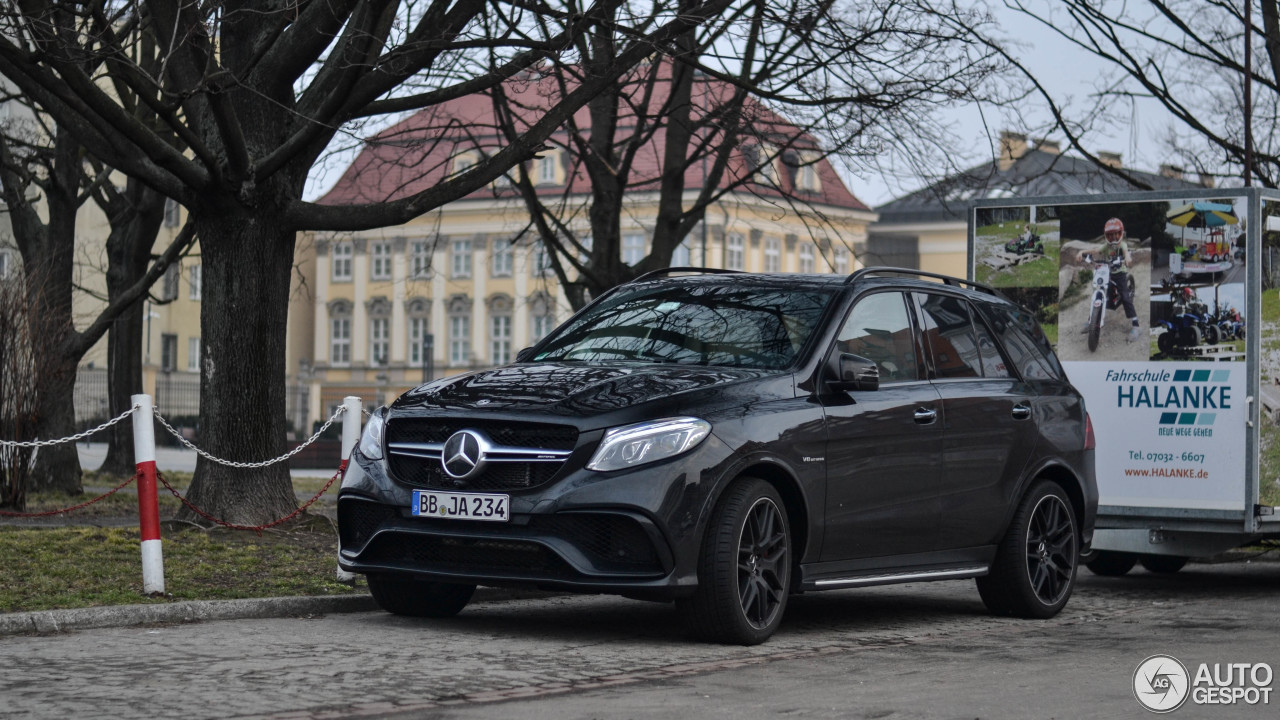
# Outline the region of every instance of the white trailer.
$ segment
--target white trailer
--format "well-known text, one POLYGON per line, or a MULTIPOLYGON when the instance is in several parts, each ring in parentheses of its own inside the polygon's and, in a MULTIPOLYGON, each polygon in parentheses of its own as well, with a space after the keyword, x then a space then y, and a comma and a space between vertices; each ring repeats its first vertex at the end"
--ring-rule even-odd
POLYGON ((969 278, 990 283, 1038 313, 1072 382, 1084 395, 1097 440, 1096 467, 1100 501, 1089 566, 1097 572, 1120 575, 1139 561, 1154 572, 1176 572, 1189 557, 1207 556, 1280 535, 1279 459, 1275 467, 1261 458, 1263 447, 1280 456, 1280 262, 1280 191, 1234 188, 1230 189, 978 200, 969 213, 969 278), (1010 267, 998 270, 981 261, 1002 239, 1020 208, 1060 223, 1057 274, 1010 267), (1115 219, 1125 226, 1123 271, 1136 280, 1131 307, 1120 298, 1095 314, 1087 288, 1090 271, 1080 260, 1111 252, 1104 230, 1115 219), (1191 277, 1185 273, 1192 244, 1200 237, 1236 237, 1229 267, 1191 277), (1088 324, 1101 314, 1100 339, 1088 347, 1088 324))

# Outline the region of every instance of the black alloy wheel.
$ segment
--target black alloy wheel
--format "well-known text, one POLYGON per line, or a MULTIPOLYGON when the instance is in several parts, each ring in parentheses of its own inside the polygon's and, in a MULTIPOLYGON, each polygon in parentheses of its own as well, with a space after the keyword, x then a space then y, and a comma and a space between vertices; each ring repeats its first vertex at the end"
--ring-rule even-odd
POLYGON ((1030 489, 1022 501, 1004 538, 998 547, 995 560, 987 576, 977 578, 977 585, 984 604, 995 614, 1032 618, 1046 618, 1054 616, 1066 605, 1074 585, 1079 557, 1080 538, 1074 512, 1069 500, 1060 486, 1048 481, 1040 481, 1030 489))
POLYGON ((784 614, 790 587, 792 558, 789 523, 781 497, 769 483, 757 478, 742 478, 728 488, 717 505, 705 538, 699 562, 699 583, 694 595, 676 602, 689 631, 694 636, 717 642, 752 645, 765 641, 776 631, 784 614))
POLYGON ((1038 599, 1046 605, 1056 604, 1070 588, 1074 578, 1077 555, 1075 525, 1069 505, 1060 497, 1050 494, 1039 500, 1032 514, 1026 544, 1027 569, 1032 586, 1038 599))

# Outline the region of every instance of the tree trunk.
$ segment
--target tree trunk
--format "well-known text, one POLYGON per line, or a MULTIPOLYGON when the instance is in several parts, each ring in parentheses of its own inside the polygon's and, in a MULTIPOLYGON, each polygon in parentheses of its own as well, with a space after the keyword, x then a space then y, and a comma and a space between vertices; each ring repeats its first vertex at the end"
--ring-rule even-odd
MULTIPOLYGON (((46 187, 49 217, 42 245, 36 249, 29 243, 23 254, 30 305, 35 308, 39 362, 36 380, 38 398, 37 435, 44 439, 58 439, 76 433, 73 396, 79 354, 72 349, 75 341, 72 298, 74 284, 75 226, 79 180, 82 176, 80 146, 68 132, 59 128, 55 142, 56 161, 50 182, 46 187)), ((40 449, 36 457, 31 486, 33 490, 53 490, 76 494, 82 493, 81 470, 75 443, 64 443, 40 449)))
MULTIPOLYGON (((112 230, 107 242, 108 261, 107 280, 109 302, 114 302, 119 295, 145 275, 158 231, 163 221, 165 197, 134 180, 130 180, 126 198, 128 218, 113 217, 112 230)), ((136 304, 126 309, 111 325, 108 338, 108 388, 110 416, 115 418, 131 406, 133 395, 142 393, 142 348, 145 323, 144 313, 145 299, 140 299, 136 304)), ((116 424, 109 433, 107 456, 99 471, 119 476, 133 475, 136 465, 131 421, 116 424)))
MULTIPOLYGON (((75 434, 76 430, 73 399, 76 376, 76 358, 67 363, 63 354, 48 354, 42 358, 38 373, 37 426, 40 439, 54 439, 75 434)), ((59 491, 74 495, 82 492, 81 471, 75 442, 41 447, 36 454, 31 483, 32 490, 59 491)))
MULTIPOLYGON (((201 245, 203 284, 201 323, 201 446, 219 458, 243 462, 263 461, 283 454, 286 443, 285 378, 286 322, 295 237, 292 231, 272 219, 283 214, 257 209, 248 211, 232 200, 192 208, 201 245)), ((297 506, 286 463, 258 469, 231 468, 199 458, 188 496, 192 503, 216 517, 232 523, 254 525, 267 523, 293 511, 297 506)), ((201 520, 185 508, 178 517, 197 521, 201 520)))

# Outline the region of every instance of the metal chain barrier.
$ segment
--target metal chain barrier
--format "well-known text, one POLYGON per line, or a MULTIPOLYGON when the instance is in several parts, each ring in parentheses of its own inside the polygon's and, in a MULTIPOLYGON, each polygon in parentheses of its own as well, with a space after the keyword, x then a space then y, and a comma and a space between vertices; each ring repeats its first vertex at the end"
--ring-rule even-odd
POLYGON ((288 460, 316 441, 345 411, 345 407, 340 406, 313 436, 293 450, 279 457, 269 460, 258 462, 239 462, 222 459, 212 455, 196 446, 184 437, 176 430, 161 416, 158 407, 153 410, 156 419, 176 438, 184 445, 210 461, 226 466, 238 468, 263 468, 288 460))
POLYGON ((215 517, 201 509, 192 503, 169 484, 162 474, 157 473, 157 480, 161 483, 185 506, 194 513, 220 526, 237 530, 249 530, 261 535, 262 531, 277 526, 290 520, 302 513, 328 491, 331 486, 342 476, 344 468, 340 468, 318 493, 301 505, 294 511, 288 515, 266 524, 254 526, 235 524, 215 517))
POLYGON ((14 441, 0 440, 0 447, 35 448, 57 445, 81 440, 89 437, 96 433, 109 428, 125 420, 141 406, 135 405, 120 415, 94 428, 69 437, 51 440, 21 441, 14 441))
POLYGON ((32 518, 37 517, 43 517, 67 513, 86 507, 102 500, 114 494, 133 482, 137 479, 137 475, 134 475, 106 493, 85 502, 69 507, 55 510, 32 513, 26 513, 6 511, 0 511, 0 516, 32 518))

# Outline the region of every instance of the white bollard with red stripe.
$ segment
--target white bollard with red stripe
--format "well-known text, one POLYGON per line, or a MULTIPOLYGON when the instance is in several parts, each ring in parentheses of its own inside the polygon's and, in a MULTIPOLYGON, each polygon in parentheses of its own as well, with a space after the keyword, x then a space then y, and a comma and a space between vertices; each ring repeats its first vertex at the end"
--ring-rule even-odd
MULTIPOLYGON (((363 403, 361 398, 354 396, 348 396, 344 398, 344 411, 342 419, 342 434, 340 472, 345 473, 351 454, 361 437, 363 412, 363 403)), ((336 579, 340 582, 351 583, 356 579, 357 575, 344 570, 339 566, 336 572, 336 579)))
POLYGON ((137 475, 137 490, 139 505, 139 520, 143 577, 143 591, 144 595, 163 594, 165 590, 163 559, 161 543, 157 494, 156 461, 153 419, 153 402, 150 395, 142 394, 132 396, 132 401, 136 408, 132 417, 137 475))

